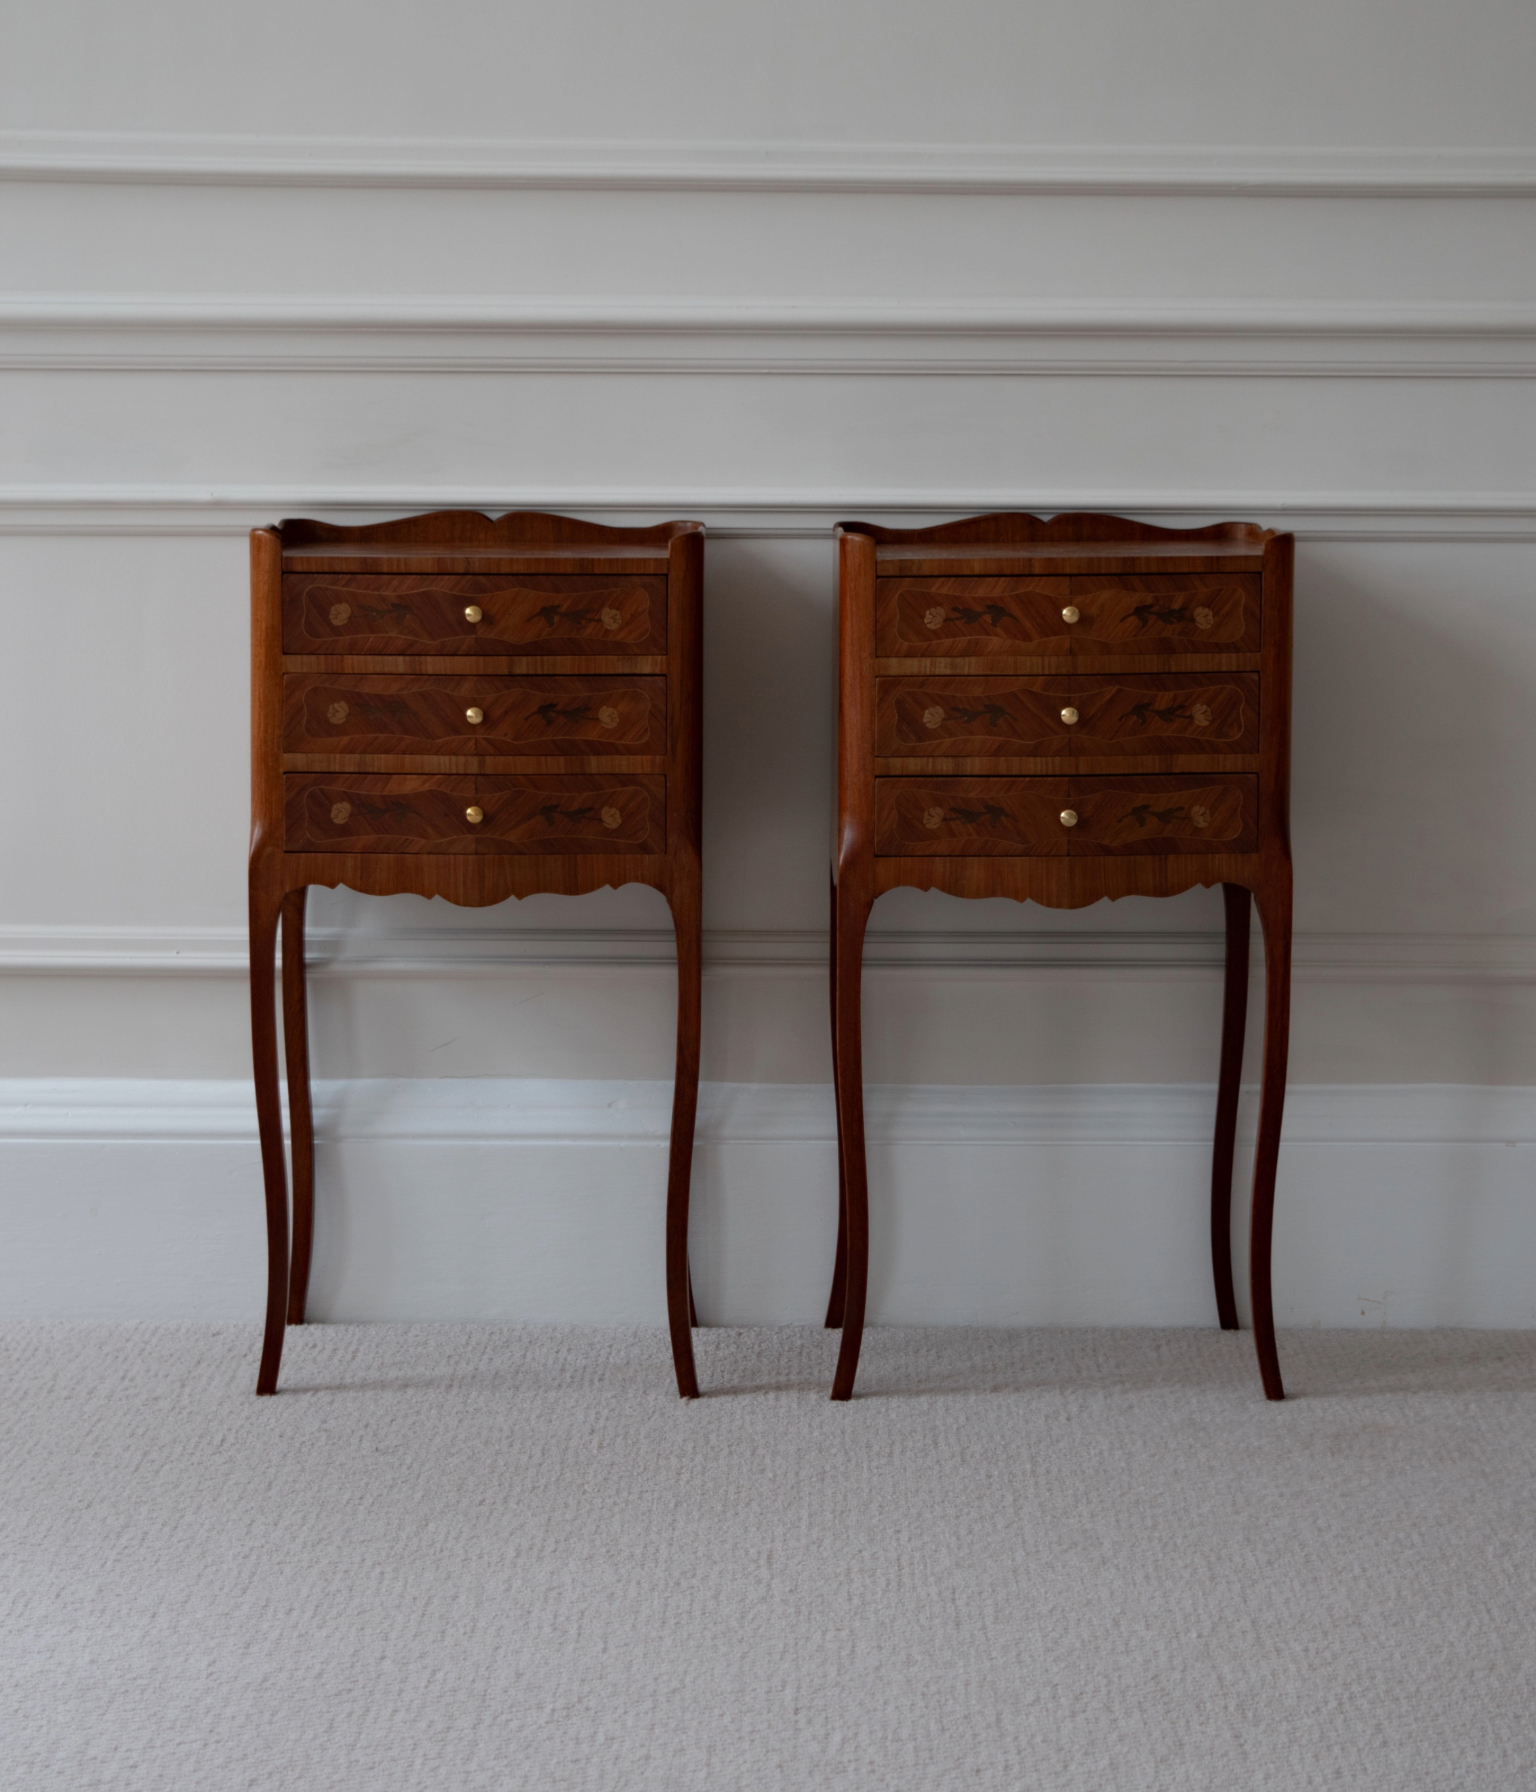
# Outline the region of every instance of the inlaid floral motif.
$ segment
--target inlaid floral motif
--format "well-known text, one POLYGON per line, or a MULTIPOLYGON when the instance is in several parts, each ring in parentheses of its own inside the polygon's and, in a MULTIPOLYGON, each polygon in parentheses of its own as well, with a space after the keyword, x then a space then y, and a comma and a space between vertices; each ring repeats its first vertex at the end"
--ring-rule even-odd
POLYGON ((601 612, 600 619, 604 627, 609 630, 616 630, 622 623, 622 613, 618 608, 611 606, 605 606, 601 612))
POLYGON ((946 618, 946 613, 943 607, 935 606, 927 609, 924 616, 925 627, 936 632, 943 624, 946 618))
POLYGON ((603 705, 598 712, 598 719, 601 725, 606 728, 612 728, 617 725, 619 718, 618 711, 610 705, 603 705))
POLYGON ((351 613, 351 606, 342 602, 331 605, 329 612, 329 620, 332 625, 338 627, 342 626, 349 620, 351 613))
POLYGON ((330 812, 331 821, 338 826, 345 825, 349 819, 352 811, 349 802, 338 802, 332 805, 330 812))
POLYGON ((1202 630, 1208 630, 1213 626, 1215 618, 1212 610, 1204 606, 1195 607, 1193 615, 1197 627, 1202 630))
POLYGON ((1192 707, 1191 718, 1195 726, 1203 728, 1209 726, 1212 720, 1212 712, 1209 706, 1203 703, 1197 703, 1192 707))
POLYGON ((1203 829, 1209 826, 1211 821, 1211 812, 1207 806, 1196 804, 1190 807, 1190 818, 1196 827, 1203 829))
POLYGON ((616 829, 621 825, 622 817, 620 810, 611 806, 606 806, 601 809, 600 819, 605 828, 612 830, 616 829))
POLYGON ((339 700, 330 704, 327 710, 327 719, 333 724, 340 724, 346 721, 350 709, 346 702, 339 700))
POLYGON ((922 818, 924 826, 931 830, 936 830, 942 825, 944 818, 944 810, 940 807, 930 807, 925 810, 922 818))
POLYGON ((936 729, 940 726, 944 718, 944 711, 941 706, 933 705, 924 710, 923 717, 924 725, 931 730, 936 729))

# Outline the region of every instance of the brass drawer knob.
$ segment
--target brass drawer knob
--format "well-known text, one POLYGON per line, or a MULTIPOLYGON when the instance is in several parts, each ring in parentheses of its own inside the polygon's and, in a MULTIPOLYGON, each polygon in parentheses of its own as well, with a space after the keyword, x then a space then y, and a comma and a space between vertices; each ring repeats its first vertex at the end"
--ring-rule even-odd
POLYGON ((1061 720, 1069 726, 1077 723, 1079 719, 1079 712, 1075 707, 1067 706, 1062 709, 1060 713, 1061 720))
POLYGON ((1077 811, 1070 809, 1064 809, 1060 814, 1059 820, 1064 827, 1071 828, 1077 825, 1078 821, 1077 811))
POLYGON ((1069 604, 1063 608, 1061 614, 1064 621, 1069 624, 1076 624, 1080 619, 1080 611, 1077 606, 1069 604))
POLYGON ((470 706, 465 713, 466 721, 473 725, 477 725, 484 721, 484 714, 482 708, 475 706, 470 706))
POLYGON ((470 805, 465 812, 465 819, 472 824, 480 824, 483 820, 483 809, 477 805, 470 805))
POLYGON ((481 607, 475 604, 469 604, 464 611, 464 618, 471 623, 477 623, 482 620, 483 614, 481 607))

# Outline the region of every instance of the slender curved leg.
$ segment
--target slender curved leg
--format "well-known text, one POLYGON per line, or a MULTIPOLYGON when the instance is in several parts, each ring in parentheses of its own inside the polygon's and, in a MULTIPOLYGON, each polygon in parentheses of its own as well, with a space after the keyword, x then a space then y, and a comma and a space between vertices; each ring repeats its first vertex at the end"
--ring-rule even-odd
POLYGON ((268 1246, 268 1289, 264 1338, 256 1393, 275 1394, 283 1345, 289 1281, 288 1202, 279 1083, 275 984, 277 939, 281 898, 273 880, 253 865, 250 888, 250 980, 254 1081, 264 1180, 268 1246))
POLYGON ((869 1235, 861 1044, 861 980, 864 934, 872 899, 865 887, 846 874, 838 884, 836 1005, 837 1009, 836 1079, 843 1174, 843 1211, 846 1244, 841 1344, 831 1397, 842 1402, 851 1398, 861 1346, 867 1292, 869 1235))
POLYGON ((1282 871, 1268 876, 1256 899, 1263 932, 1266 977, 1264 1049, 1261 1100, 1254 1173, 1250 1252, 1250 1286, 1256 1347, 1265 1394, 1271 1401, 1285 1398, 1274 1334, 1271 1276, 1271 1244, 1275 1183, 1287 1076, 1292 913, 1291 869, 1287 863, 1282 871))
POLYGON ((1231 1255, 1231 1200, 1234 1153, 1248 1002, 1251 899, 1246 886, 1223 884, 1226 931, 1225 987, 1211 1185, 1211 1245, 1214 1282, 1220 1326, 1227 1331, 1238 1329, 1231 1255))
POLYGON ((309 1067, 305 943, 306 887, 287 892, 281 907, 283 1026, 289 1108, 292 1173, 292 1241, 289 1277, 287 1321, 290 1325, 304 1324, 313 1240, 314 1190, 314 1139, 309 1067))
POLYGON ((701 1017, 702 922, 700 880, 696 863, 678 867, 671 895, 678 959, 678 1028, 666 1219, 666 1279, 669 1327, 679 1393, 682 1398, 696 1398, 699 1392, 691 1342, 691 1325, 696 1322, 688 1252, 689 1197, 698 1089, 701 1017))
POLYGON ((838 1210, 838 1230, 832 1283, 824 1325, 829 1329, 840 1328, 843 1322, 847 1266, 846 1179, 844 1167, 841 1114, 838 1099, 837 977, 838 973, 838 941, 837 888, 834 880, 831 887, 830 962, 829 971, 830 1013, 834 1095, 834 1103, 837 1110, 838 1210))

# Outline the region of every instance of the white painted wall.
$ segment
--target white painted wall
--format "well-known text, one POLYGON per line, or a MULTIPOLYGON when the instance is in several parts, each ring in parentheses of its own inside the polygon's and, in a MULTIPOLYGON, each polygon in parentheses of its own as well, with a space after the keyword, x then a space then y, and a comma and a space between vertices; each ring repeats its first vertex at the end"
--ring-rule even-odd
MULTIPOLYGON (((1116 509, 1175 523, 1238 515, 1298 530, 1295 815, 1299 935, 1293 1075, 1357 1118, 1310 1185, 1299 1139, 1282 1197, 1319 1215, 1362 1190, 1343 1259, 1326 1224, 1291 1258, 1283 1314, 1344 1324, 1373 1283, 1418 1288, 1388 1319, 1528 1323, 1499 1280, 1525 1252, 1524 1179, 1510 1169, 1453 1274, 1443 1245, 1505 1141, 1380 1131, 1371 1088, 1536 1086, 1536 143, 1531 132, 1536 13, 1516 0, 1319 0, 1282 9, 1212 3, 708 7, 271 4, 260 16, 167 0, 132 9, 62 0, 0 10, 0 1060, 23 1115, 44 1078, 58 1100, 46 1140, 0 1117, 3 1212, 26 1215, 22 1278, 0 1287, 8 1311, 255 1311, 247 1221, 188 1229, 210 1148, 185 1117, 249 1067, 240 961, 247 803, 245 530, 288 514, 355 520, 439 504, 560 507, 611 521, 694 515, 707 522, 706 1076, 789 1114, 730 1227, 701 1173, 701 1281, 715 1317, 796 1318, 823 1279, 831 1163, 814 1125, 794 1144, 795 1089, 826 1079, 824 945, 834 520, 851 514, 909 523, 996 507, 1116 509), (122 1078, 153 1079, 154 1151, 81 1117, 122 1108, 122 1078), (150 1241, 125 1309, 120 1284, 119 1234, 150 1241)), ((1213 1076, 1220 997, 1212 894, 1063 915, 898 892, 879 905, 867 993, 870 1079, 922 1090, 1043 1088, 1143 1086, 1176 1109, 1213 1076)), ((423 1080, 410 1101, 454 1105, 457 1079, 659 1080, 670 1074, 672 986, 660 899, 635 890, 486 911, 318 893, 315 1055, 321 1077, 423 1080)), ((335 1260, 332 1311, 632 1317, 654 1299, 654 1264, 629 1251, 599 1294, 570 1267, 605 1221, 591 1192, 612 1148, 567 1141, 529 1178, 525 1143, 388 1144, 338 1148, 334 1199, 361 1213, 364 1161, 389 1165, 370 1254, 335 1260), (438 1181, 466 1151, 559 1246, 527 1259, 522 1218, 489 1228, 474 1278, 407 1297, 382 1264, 443 1208, 438 1181)), ((1110 1217, 1125 1136, 1059 1179, 1017 1133, 1017 1175, 980 1168, 961 1121, 925 1169, 892 1148, 890 1317, 1141 1319, 1191 1313, 1194 1296, 1136 1293, 1137 1233, 1110 1217), (1065 1251, 994 1300, 997 1261, 1099 1213, 1104 1261, 1065 1251), (938 1214, 981 1204, 927 1292, 921 1269, 938 1214)), ((1142 1219, 1182 1238, 1200 1153, 1173 1171, 1154 1124, 1141 1143, 1164 1157, 1142 1219)), ((258 1211, 248 1143, 232 1142, 216 1197, 258 1211)))

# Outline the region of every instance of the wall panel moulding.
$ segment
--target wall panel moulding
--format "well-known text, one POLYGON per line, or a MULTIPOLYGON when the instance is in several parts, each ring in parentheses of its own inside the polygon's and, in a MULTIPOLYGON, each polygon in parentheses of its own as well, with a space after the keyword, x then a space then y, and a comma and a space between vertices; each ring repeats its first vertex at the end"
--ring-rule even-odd
POLYGON ((0 297, 0 368, 40 371, 313 371, 842 375, 1451 378, 1526 378, 1536 375, 1536 304, 1472 300, 1315 302, 1147 300, 995 301, 623 298, 504 301, 472 298, 21 294, 0 297))
POLYGON ((756 142, 740 141, 501 140, 0 131, 0 178, 29 181, 289 186, 848 193, 1404 197, 1525 197, 1536 195, 1536 151, 1529 148, 1340 147, 1193 145, 1082 145, 756 142))

